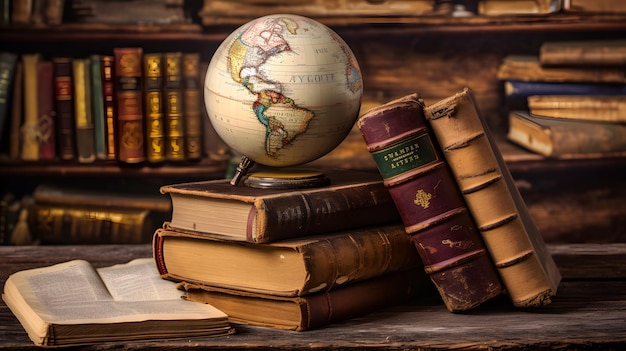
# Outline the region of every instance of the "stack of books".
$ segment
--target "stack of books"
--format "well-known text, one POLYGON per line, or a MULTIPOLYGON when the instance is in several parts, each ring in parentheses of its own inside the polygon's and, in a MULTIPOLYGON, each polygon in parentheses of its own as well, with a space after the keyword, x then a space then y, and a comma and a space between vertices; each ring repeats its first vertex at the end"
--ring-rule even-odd
POLYGON ((172 199, 172 217, 154 232, 153 245, 154 258, 162 278, 180 282, 190 300, 208 303, 226 313, 232 322, 300 331, 316 328, 391 305, 409 302, 417 295, 436 296, 414 247, 400 222, 398 213, 388 192, 377 172, 327 171, 331 184, 317 188, 288 190, 265 189, 239 185, 233 186, 227 179, 167 185, 160 190, 172 199))
POLYGON ((612 157, 626 155, 626 79, 623 72, 626 62, 626 40, 588 40, 564 42, 543 42, 538 56, 506 56, 499 68, 498 77, 503 83, 509 121, 508 139, 532 151, 548 157, 565 158, 612 157))

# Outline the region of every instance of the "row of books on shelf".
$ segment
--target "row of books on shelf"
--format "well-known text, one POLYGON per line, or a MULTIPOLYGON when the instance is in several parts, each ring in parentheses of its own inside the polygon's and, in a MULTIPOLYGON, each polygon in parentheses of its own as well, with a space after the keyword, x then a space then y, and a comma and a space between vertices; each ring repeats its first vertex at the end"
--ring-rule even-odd
MULTIPOLYGON (((317 328, 386 307, 404 303, 442 304, 451 312, 467 311, 505 294, 514 306, 522 308, 540 307, 550 303, 560 283, 560 274, 529 214, 488 128, 478 111, 471 90, 466 89, 430 106, 426 106, 418 94, 411 94, 367 111, 357 120, 357 124, 378 167, 378 171, 324 170, 331 184, 314 188, 283 190, 231 185, 228 179, 171 184, 159 187, 159 192, 171 201, 171 216, 152 232, 153 263, 162 279, 176 281, 187 300, 211 305, 226 314, 231 323, 301 331, 317 328)), ((53 345, 56 340, 41 334, 29 333, 35 343, 53 345)), ((59 342, 73 342, 56 332, 59 342)), ((54 330, 54 326, 38 330, 54 330)), ((18 308, 8 302, 13 311, 18 308)))
POLYGON ((532 151, 548 157, 564 158, 615 157, 626 156, 626 77, 624 73, 626 66, 626 40, 584 40, 573 41, 543 42, 537 55, 515 56, 506 56, 498 69, 498 78, 502 81, 509 123, 508 139, 532 151))
POLYGON ((626 13, 626 5, 623 1, 617 0, 478 0, 478 13, 482 15, 500 16, 501 15, 543 15, 559 13, 582 14, 607 14, 626 13))
POLYGON ((3 153, 9 160, 34 161, 56 161, 86 164, 97 162, 140 163, 159 164, 165 162, 195 161, 207 156, 224 160, 228 149, 221 142, 206 118, 202 94, 203 67, 198 53, 177 52, 147 53, 140 47, 114 48, 111 54, 93 54, 86 58, 60 57, 45 58, 39 53, 18 54, 10 52, 0 52, 0 69, 2 76, 0 91, 0 139, 3 153))

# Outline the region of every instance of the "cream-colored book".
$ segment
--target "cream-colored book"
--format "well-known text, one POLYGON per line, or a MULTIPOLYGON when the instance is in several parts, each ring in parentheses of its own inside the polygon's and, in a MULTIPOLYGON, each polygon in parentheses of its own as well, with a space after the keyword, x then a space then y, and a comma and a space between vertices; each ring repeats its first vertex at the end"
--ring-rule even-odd
POLYGON ((227 315, 213 306, 184 300, 175 283, 161 279, 152 258, 140 258, 124 264, 95 269, 88 261, 74 260, 46 267, 19 271, 9 276, 5 283, 2 298, 21 323, 33 343, 39 346, 64 346, 101 343, 109 341, 124 341, 218 335, 224 335, 232 332, 227 315))
POLYGON ((518 307, 542 306, 551 302, 551 297, 556 294, 561 278, 559 271, 531 217, 484 119, 480 115, 470 88, 464 90, 425 108, 426 116, 435 134, 464 198, 503 281, 506 290, 514 305, 518 307))

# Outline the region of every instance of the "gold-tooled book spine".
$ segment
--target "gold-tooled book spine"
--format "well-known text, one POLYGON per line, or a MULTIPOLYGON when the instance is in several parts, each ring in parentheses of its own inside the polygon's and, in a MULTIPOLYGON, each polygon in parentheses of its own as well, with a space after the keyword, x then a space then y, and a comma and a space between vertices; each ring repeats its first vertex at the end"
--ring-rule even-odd
POLYGON ((138 47, 130 47, 126 48, 114 48, 114 54, 115 68, 114 72, 115 76, 115 88, 117 111, 118 151, 118 160, 122 162, 131 163, 137 163, 145 161, 144 138, 144 121, 142 97, 143 96, 142 85, 142 63, 143 49, 138 47))
POLYGON ((21 149, 20 156, 22 160, 29 161, 35 161, 39 160, 39 145, 37 137, 38 129, 38 114, 37 93, 38 89, 37 84, 38 68, 38 63, 41 59, 39 52, 34 54, 26 54, 22 55, 23 69, 24 78, 23 82, 24 114, 21 132, 21 149))
POLYGON ((162 59, 163 57, 161 53, 146 53, 144 56, 144 89, 146 121, 146 158, 148 162, 154 163, 163 162, 165 159, 165 148, 163 106, 163 63, 162 59))
POLYGON ((186 159, 185 152, 184 127, 185 122, 183 112, 184 114, 182 83, 182 52, 169 52, 164 54, 164 58, 166 63, 164 91, 165 113, 165 149, 166 159, 172 161, 180 161, 186 159))
POLYGON ((101 57, 102 79, 103 90, 104 108, 106 127, 106 158, 109 160, 113 160, 117 159, 117 147, 116 126, 115 122, 116 118, 114 91, 114 56, 104 55, 101 57))
POLYGON ((91 105, 91 89, 89 59, 74 59, 72 62, 73 69, 74 89, 74 101, 76 140, 78 162, 83 163, 89 163, 95 161, 94 127, 92 110, 91 105))
POLYGON ((203 129, 203 123, 201 109, 202 108, 201 101, 202 97, 201 93, 200 74, 200 57, 199 53, 185 53, 183 56, 183 94, 185 138, 185 153, 187 159, 199 159, 202 157, 203 145, 202 133, 203 129))

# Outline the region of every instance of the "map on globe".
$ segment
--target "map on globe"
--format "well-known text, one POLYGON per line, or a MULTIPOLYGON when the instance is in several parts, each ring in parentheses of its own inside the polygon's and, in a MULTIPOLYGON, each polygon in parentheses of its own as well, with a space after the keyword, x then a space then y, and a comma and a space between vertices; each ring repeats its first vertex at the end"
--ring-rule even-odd
MULTIPOLYGON (((362 91, 362 78, 358 64, 349 48, 337 34, 317 22, 295 15, 277 15, 263 17, 253 21, 233 33, 232 40, 225 41, 226 46, 219 49, 213 59, 224 63, 230 79, 249 96, 227 89, 228 83, 217 85, 215 81, 209 82, 209 97, 207 101, 209 116, 226 142, 240 152, 266 165, 286 154, 285 150, 310 130, 312 121, 318 120, 318 145, 309 145, 310 151, 299 149, 301 156, 291 163, 306 162, 330 151, 319 138, 330 139, 333 148, 344 138, 357 117, 362 91), (242 101, 253 114, 256 122, 264 128, 264 155, 254 157, 254 150, 246 150, 245 146, 236 147, 238 140, 227 140, 236 123, 220 128, 220 122, 225 121, 222 115, 230 113, 225 107, 220 110, 219 106, 229 99, 242 101), (223 60, 218 57, 221 52, 223 60)), ((210 64, 207 80, 211 71, 210 64)), ((275 161, 280 165, 284 161, 275 161)))

